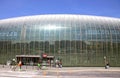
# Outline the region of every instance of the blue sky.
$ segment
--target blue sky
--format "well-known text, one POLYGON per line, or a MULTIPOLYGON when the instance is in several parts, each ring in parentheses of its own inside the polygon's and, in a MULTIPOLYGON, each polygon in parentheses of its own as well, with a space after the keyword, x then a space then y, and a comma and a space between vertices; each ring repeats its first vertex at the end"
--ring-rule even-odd
POLYGON ((91 15, 102 16, 113 17, 120 18, 120 0, 0 0, 0 19, 4 19, 9 18, 23 16, 36 15, 49 14, 74 14, 91 15))

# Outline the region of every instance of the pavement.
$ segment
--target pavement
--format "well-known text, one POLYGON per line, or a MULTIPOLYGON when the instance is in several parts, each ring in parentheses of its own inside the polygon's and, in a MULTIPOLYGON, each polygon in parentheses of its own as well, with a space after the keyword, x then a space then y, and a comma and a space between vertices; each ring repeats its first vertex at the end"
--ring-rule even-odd
POLYGON ((11 66, 6 66, 0 65, 0 78, 120 78, 120 67, 111 67, 108 69, 103 68, 105 67, 66 67, 60 68, 48 67, 44 69, 40 70, 42 69, 38 70, 39 69, 35 66, 22 66, 22 68, 23 69, 19 70, 18 66, 15 71, 12 71, 10 67, 11 66))

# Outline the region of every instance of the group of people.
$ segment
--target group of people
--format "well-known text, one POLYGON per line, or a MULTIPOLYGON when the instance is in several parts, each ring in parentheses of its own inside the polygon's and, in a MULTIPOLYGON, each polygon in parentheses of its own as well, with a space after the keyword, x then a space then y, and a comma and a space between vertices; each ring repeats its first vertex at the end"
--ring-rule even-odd
POLYGON ((60 59, 56 59, 55 63, 55 67, 62 68, 62 60, 60 59))
MULTIPOLYGON (((12 67, 11 67, 14 72, 17 66, 19 66, 19 70, 21 70, 22 65, 22 61, 20 60, 17 64, 17 62, 14 58, 11 63, 12 67)), ((62 68, 62 60, 60 59, 56 59, 55 62, 55 67, 62 68)), ((107 61, 105 61, 105 69, 108 69, 109 67, 109 62, 107 61)), ((38 66, 39 69, 41 69, 41 63, 39 62, 37 66, 38 66)))
MULTIPOLYGON (((58 68, 62 68, 62 60, 60 59, 56 59, 55 62, 54 66, 58 68)), ((49 63, 47 64, 51 67, 53 63, 53 60, 49 60, 45 63, 49 63)), ((42 62, 38 62, 37 66, 39 70, 40 69, 42 68, 42 62)))
MULTIPOLYGON (((14 59, 12 59, 11 64, 11 70, 15 71, 15 70, 18 66, 20 71, 23 64, 21 60, 18 62, 14 59)), ((62 60, 60 59, 56 59, 55 62, 55 67, 62 68, 62 60)), ((37 62, 39 63, 37 65, 40 70, 42 66, 41 63, 42 62, 37 62)), ((52 64, 50 63, 49 62, 48 60, 48 63, 49 64, 52 64)))
POLYGON ((17 67, 18 66, 19 66, 19 70, 21 70, 22 63, 21 59, 17 64, 17 62, 14 58, 11 63, 11 66, 13 67, 11 67, 14 72, 17 67))

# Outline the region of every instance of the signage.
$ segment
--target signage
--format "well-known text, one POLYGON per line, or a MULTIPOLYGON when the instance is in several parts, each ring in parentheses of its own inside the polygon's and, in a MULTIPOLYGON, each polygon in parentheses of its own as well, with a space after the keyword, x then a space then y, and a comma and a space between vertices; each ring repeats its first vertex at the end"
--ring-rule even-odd
POLYGON ((47 56, 47 54, 43 53, 42 56, 44 58, 48 57, 47 56))

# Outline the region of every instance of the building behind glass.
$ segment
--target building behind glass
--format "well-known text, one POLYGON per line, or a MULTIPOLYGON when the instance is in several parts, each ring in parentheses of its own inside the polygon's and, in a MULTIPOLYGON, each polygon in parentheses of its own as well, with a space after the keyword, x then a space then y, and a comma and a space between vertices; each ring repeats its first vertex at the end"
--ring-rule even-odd
POLYGON ((0 63, 2 64, 9 60, 16 57, 14 56, 17 55, 40 55, 41 52, 44 53, 55 56, 56 60, 58 58, 62 59, 63 65, 64 66, 104 66, 104 60, 105 56, 106 58, 109 62, 111 66, 120 66, 120 19, 116 18, 103 17, 82 15, 37 15, 35 16, 29 16, 13 18, 8 19, 0 20, 0 63))

